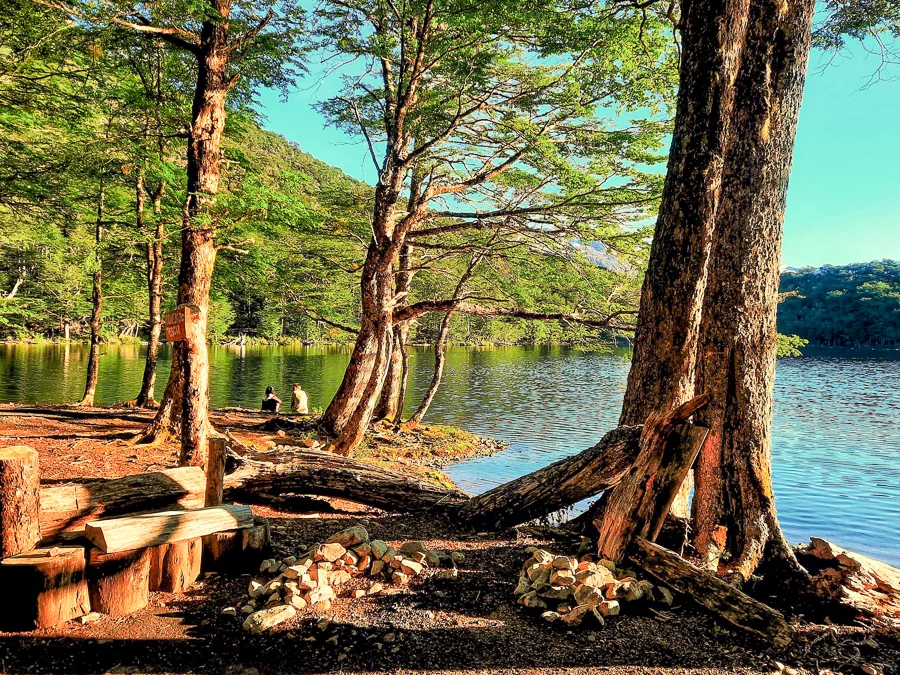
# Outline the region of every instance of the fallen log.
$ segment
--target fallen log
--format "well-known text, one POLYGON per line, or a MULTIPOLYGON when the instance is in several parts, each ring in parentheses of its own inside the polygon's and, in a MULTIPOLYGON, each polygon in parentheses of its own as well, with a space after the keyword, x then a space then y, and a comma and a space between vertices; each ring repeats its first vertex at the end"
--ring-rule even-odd
POLYGON ((150 551, 150 571, 149 590, 173 593, 183 593, 194 583, 200 574, 203 549, 201 537, 152 547, 150 551))
POLYGON ((0 630, 32 630, 36 628, 49 628, 84 615, 90 611, 89 594, 85 576, 86 568, 85 549, 80 546, 70 547, 41 548, 4 559, 0 565, 0 585, 4 590, 4 611, 0 613, 0 630))
POLYGON ((776 646, 783 647, 791 641, 794 631, 785 621, 783 615, 770 607, 752 598, 713 574, 704 571, 688 562, 676 554, 641 537, 634 538, 628 551, 629 560, 676 591, 685 595, 693 601, 734 626, 756 634, 773 642, 776 646))
POLYGON ((206 488, 206 477, 201 467, 180 467, 153 472, 133 475, 118 478, 87 481, 83 483, 41 488, 40 493, 40 520, 41 534, 44 541, 52 540, 65 532, 82 529, 87 521, 96 519, 101 516, 111 516, 176 507, 186 509, 198 509, 204 507, 204 492, 206 488))
POLYGON ((85 526, 85 537, 101 551, 111 553, 160 545, 204 536, 216 532, 246 528, 254 526, 254 516, 249 506, 219 506, 191 511, 171 511, 138 515, 106 520, 89 521, 85 526))
POLYGON ((439 486, 369 464, 321 451, 299 449, 291 454, 295 459, 279 464, 253 461, 237 456, 237 462, 242 465, 234 472, 226 476, 224 483, 226 499, 232 500, 246 494, 291 493, 341 498, 390 511, 418 511, 441 507, 453 507, 461 504, 469 497, 464 492, 439 486))
POLYGON ((39 524, 39 490, 40 478, 38 452, 26 446, 0 447, 0 559, 34 550, 40 539, 39 524))
POLYGON ((894 627, 900 627, 900 569, 851 551, 820 538, 812 537, 809 544, 797 547, 796 552, 799 560, 812 575, 812 590, 815 595, 846 609, 851 618, 859 617, 894 627))
POLYGON ((471 499, 461 507, 460 516, 467 523, 487 528, 502 529, 544 516, 596 495, 618 483, 631 467, 638 453, 642 426, 625 426, 611 430, 595 445, 574 456, 565 458, 537 471, 504 484, 471 499))
POLYGON ((685 422, 689 417, 708 402, 708 397, 700 395, 663 415, 651 415, 642 429, 637 459, 619 484, 610 491, 603 514, 594 522, 599 532, 598 551, 601 556, 617 563, 621 561, 631 540, 637 536, 655 539, 676 496, 709 431, 685 422))
POLYGON ((139 610, 149 603, 149 581, 151 558, 151 550, 146 548, 112 553, 106 553, 96 548, 91 548, 88 554, 87 575, 91 606, 94 611, 113 616, 124 616, 139 610))

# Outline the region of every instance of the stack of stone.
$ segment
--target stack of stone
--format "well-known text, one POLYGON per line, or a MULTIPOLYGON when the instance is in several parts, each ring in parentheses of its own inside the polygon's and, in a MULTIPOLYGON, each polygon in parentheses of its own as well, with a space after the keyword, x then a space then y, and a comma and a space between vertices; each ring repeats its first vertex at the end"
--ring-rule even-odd
MULTIPOLYGON (((452 567, 437 572, 441 577, 455 577, 457 572, 455 565, 464 559, 463 554, 455 552, 451 555, 427 548, 423 542, 406 542, 398 551, 381 540, 371 540, 365 528, 359 525, 338 532, 323 543, 316 543, 298 554, 281 560, 269 559, 262 562, 259 572, 270 576, 251 580, 248 590, 248 598, 241 608, 229 607, 224 610, 225 614, 237 616, 239 610, 246 618, 242 627, 253 633, 259 633, 292 618, 297 612, 308 608, 317 613, 327 612, 337 595, 336 588, 359 576, 383 576, 395 584, 406 585, 412 578, 424 574, 429 568, 452 567)), ((376 581, 367 589, 352 590, 352 597, 358 598, 381 593, 384 585, 376 581)))
POLYGON ((554 554, 530 546, 525 552, 533 554, 524 564, 515 591, 519 603, 529 608, 542 610, 542 618, 549 622, 561 621, 571 626, 580 626, 587 617, 592 617, 601 627, 605 622, 605 618, 619 614, 622 602, 648 602, 671 606, 674 598, 670 590, 643 580, 638 580, 634 572, 616 567, 611 560, 599 560, 590 553, 579 558, 554 554))

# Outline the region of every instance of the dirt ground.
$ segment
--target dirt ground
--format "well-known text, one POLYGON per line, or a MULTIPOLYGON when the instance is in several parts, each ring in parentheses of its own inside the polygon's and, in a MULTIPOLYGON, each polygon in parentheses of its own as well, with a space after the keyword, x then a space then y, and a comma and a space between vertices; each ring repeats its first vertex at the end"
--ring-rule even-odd
MULTIPOLYGON (((398 546, 409 539, 424 539, 430 548, 466 553, 457 579, 416 578, 409 588, 361 599, 339 598, 327 615, 329 626, 320 626, 321 617, 305 612, 269 633, 252 636, 242 631, 239 619, 223 615, 221 610, 240 601, 250 577, 207 576, 185 595, 153 593, 150 605, 134 615, 117 619, 105 617, 84 626, 74 621, 52 630, 0 635, 0 673, 193 673, 239 675, 264 675, 286 673, 581 673, 826 673, 830 672, 900 675, 900 635, 863 628, 810 623, 795 615, 798 635, 786 649, 777 649, 718 623, 680 597, 668 618, 629 609, 602 628, 557 629, 514 603, 513 588, 528 545, 540 545, 567 554, 559 545, 512 530, 488 536, 464 531, 442 517, 384 513, 337 500, 305 499, 277 509, 253 505, 254 512, 270 520, 276 555, 287 555, 348 525, 362 523, 373 536, 398 546)), ((134 446, 129 439, 150 417, 143 411, 0 406, 0 446, 26 444, 40 451, 42 478, 48 484, 95 477, 112 477, 174 465, 175 448, 134 446)), ((250 430, 260 416, 244 411, 217 411, 212 419, 219 429, 227 426, 243 442, 263 447, 272 435, 250 430)), ((347 585, 347 591, 366 582, 357 580, 347 585)), ((0 604, 0 611, 16 610, 0 604)))

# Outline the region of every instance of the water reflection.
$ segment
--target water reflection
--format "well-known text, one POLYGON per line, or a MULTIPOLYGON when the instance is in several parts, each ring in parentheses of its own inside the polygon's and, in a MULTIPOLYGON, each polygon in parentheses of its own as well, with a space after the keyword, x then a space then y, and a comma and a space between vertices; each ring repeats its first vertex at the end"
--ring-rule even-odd
MULTIPOLYGON (((850 548, 900 564, 900 429, 897 422, 900 397, 896 388, 900 367, 897 357, 823 356, 779 361, 774 426, 773 466, 778 509, 788 537, 797 542, 813 534, 830 538, 850 548)), ((453 477, 463 488, 477 493, 589 446, 616 423, 629 363, 621 356, 578 352, 561 348, 450 348, 442 386, 429 413, 429 421, 454 424, 511 442, 510 452, 462 463, 449 469, 453 477)), ((323 407, 336 390, 350 356, 346 349, 217 346, 210 349, 212 406, 258 406, 266 385, 272 384, 282 399, 288 400, 292 383, 300 382, 310 395, 310 406, 323 407)), ((85 345, 0 345, 0 400, 32 403, 74 401, 82 396, 88 351, 85 345)), ((97 404, 105 405, 135 398, 140 385, 145 348, 134 345, 106 345, 101 363, 97 404)), ((412 350, 408 411, 415 407, 430 381, 434 355, 429 350, 412 350)), ((170 363, 168 350, 163 350, 158 395, 162 392, 170 363)))

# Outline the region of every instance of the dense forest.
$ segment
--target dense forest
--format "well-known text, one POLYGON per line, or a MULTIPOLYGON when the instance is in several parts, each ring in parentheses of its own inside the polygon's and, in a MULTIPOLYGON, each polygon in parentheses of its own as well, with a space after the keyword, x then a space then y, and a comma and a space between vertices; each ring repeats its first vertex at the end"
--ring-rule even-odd
POLYGON ((819 268, 805 268, 798 271, 787 271, 782 274, 780 290, 782 297, 778 313, 779 332, 798 335, 816 346, 867 347, 896 347, 900 342, 900 263, 890 260, 839 266, 826 265, 819 268))

